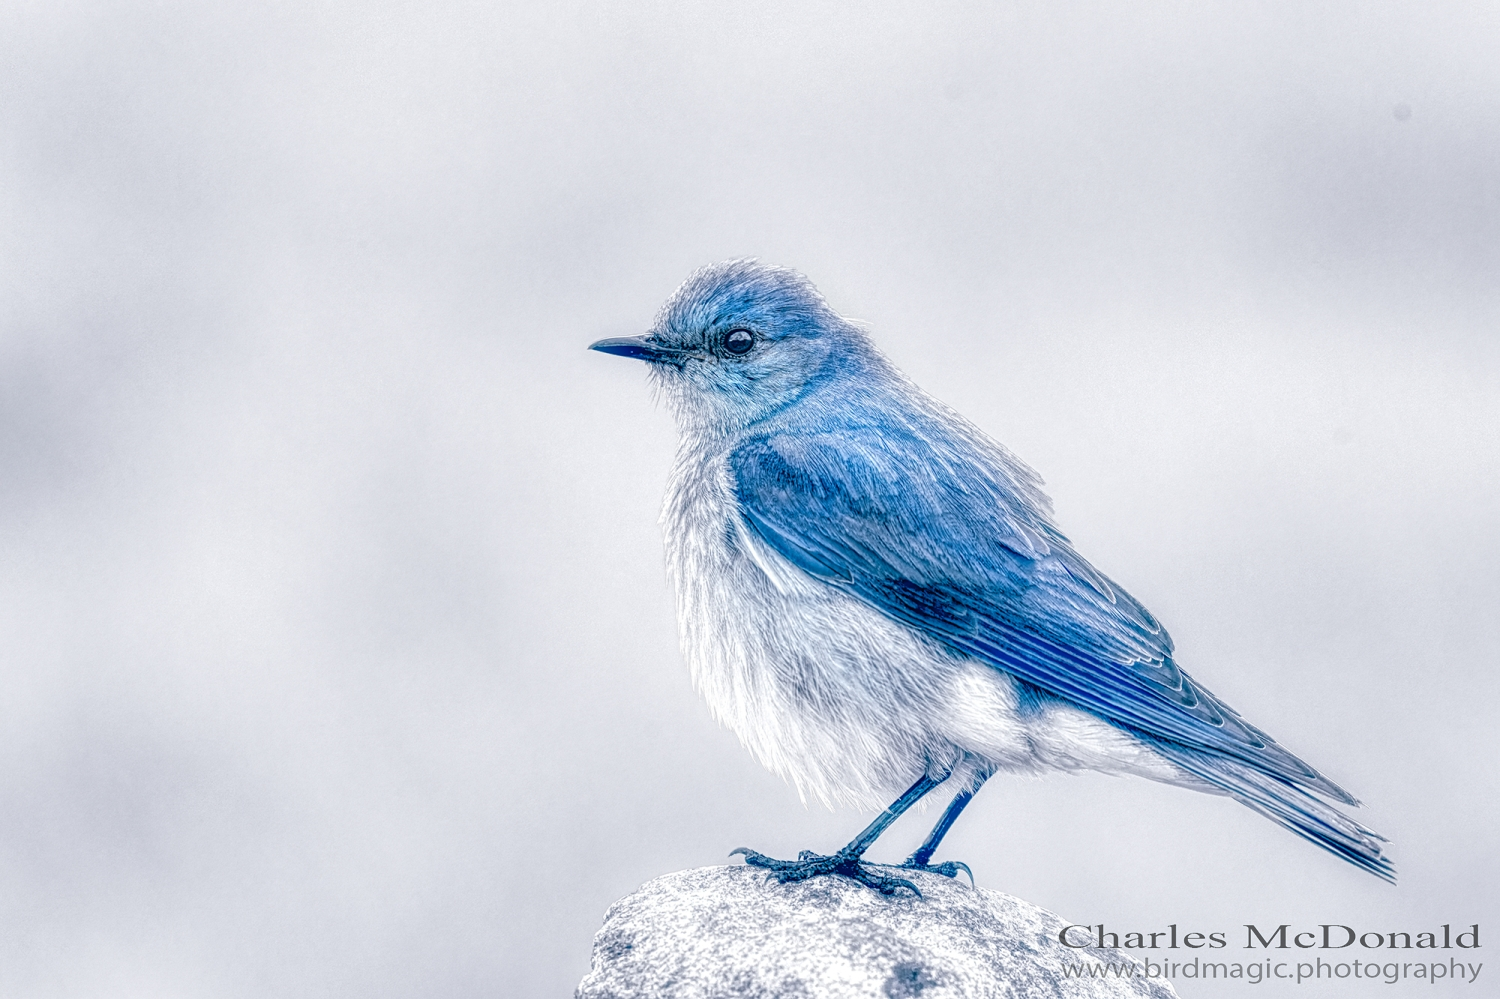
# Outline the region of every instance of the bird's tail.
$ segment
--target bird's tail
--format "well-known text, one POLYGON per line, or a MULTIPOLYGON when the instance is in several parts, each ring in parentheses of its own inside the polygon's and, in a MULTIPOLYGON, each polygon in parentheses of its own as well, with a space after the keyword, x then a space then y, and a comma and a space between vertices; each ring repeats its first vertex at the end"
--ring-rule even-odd
POLYGON ((1287 829, 1380 878, 1395 884, 1395 868, 1389 857, 1382 852, 1385 838, 1351 819, 1305 789, 1233 759, 1203 753, 1175 743, 1161 742, 1156 745, 1157 750, 1177 765, 1287 829))

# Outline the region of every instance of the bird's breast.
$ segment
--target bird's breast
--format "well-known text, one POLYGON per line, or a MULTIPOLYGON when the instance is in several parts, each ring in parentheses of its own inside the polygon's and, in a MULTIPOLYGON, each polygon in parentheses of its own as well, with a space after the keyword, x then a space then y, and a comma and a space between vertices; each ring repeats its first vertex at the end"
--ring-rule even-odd
MULTIPOLYGON (((955 747, 945 733, 953 715, 954 691, 982 687, 1001 716, 1011 712, 1016 700, 1009 678, 948 650, 846 593, 804 573, 758 537, 740 515, 725 455, 684 448, 671 477, 662 519, 669 572, 675 588, 682 645, 694 682, 717 718, 731 728, 764 764, 794 781, 802 792, 824 800, 867 804, 906 786, 932 764, 957 764, 955 747)), ((993 717, 992 732, 1004 740, 1005 717, 993 717)))

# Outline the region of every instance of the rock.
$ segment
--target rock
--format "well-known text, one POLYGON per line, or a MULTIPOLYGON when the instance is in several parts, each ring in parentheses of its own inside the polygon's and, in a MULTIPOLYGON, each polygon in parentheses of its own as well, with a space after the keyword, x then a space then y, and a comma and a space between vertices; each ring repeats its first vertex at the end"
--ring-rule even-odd
POLYGON ((900 872, 918 885, 923 895, 886 897, 844 878, 826 876, 788 885, 766 881, 764 871, 737 865, 690 870, 659 877, 613 905, 594 941, 592 969, 577 988, 576 999, 875 999, 991 997, 1082 999, 1136 997, 1171 999, 1176 993, 1161 979, 1065 976, 1064 965, 1132 961, 1128 955, 1106 950, 1072 950, 1059 945, 1058 934, 1068 921, 1014 897, 935 875, 900 872))

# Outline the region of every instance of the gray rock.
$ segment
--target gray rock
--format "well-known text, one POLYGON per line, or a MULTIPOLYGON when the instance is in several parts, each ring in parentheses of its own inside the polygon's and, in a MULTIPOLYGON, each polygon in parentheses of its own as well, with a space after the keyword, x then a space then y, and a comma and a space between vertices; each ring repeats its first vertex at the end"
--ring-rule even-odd
POLYGON ((1116 951, 1067 949, 1056 938, 1068 921, 1014 897, 935 875, 902 873, 919 885, 924 897, 886 897, 845 879, 827 876, 787 885, 766 881, 764 871, 735 865, 683 871, 655 879, 611 907, 594 941, 592 969, 576 990, 576 999, 844 999, 947 999, 959 997, 1056 997, 1070 999, 1173 998, 1172 987, 1158 979, 1065 976, 1063 964, 1132 960, 1116 951))

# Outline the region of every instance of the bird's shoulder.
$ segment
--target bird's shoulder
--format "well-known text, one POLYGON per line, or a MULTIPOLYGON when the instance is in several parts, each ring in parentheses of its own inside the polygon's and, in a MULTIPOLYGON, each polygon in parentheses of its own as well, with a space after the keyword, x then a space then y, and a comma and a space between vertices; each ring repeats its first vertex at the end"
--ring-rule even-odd
POLYGON ((737 497, 744 503, 793 508, 820 515, 859 533, 888 532, 892 539, 929 537, 947 548, 999 544, 1030 559, 1046 555, 1062 536, 1052 519, 1050 502, 1041 488, 1041 479, 1024 463, 955 414, 924 411, 927 407, 866 406, 844 407, 833 413, 800 414, 800 421, 744 434, 726 454, 726 468, 737 497))

